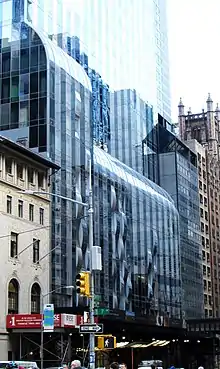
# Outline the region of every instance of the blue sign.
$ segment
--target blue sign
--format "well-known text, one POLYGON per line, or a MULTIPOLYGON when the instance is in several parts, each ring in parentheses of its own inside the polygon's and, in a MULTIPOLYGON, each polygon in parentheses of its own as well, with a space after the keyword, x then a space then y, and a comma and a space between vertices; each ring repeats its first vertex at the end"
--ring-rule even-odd
POLYGON ((54 305, 52 304, 45 304, 44 306, 44 310, 43 314, 44 316, 43 325, 44 331, 49 332, 53 332, 54 330, 54 305))
POLYGON ((96 363, 95 362, 95 353, 90 353, 90 364, 96 363))

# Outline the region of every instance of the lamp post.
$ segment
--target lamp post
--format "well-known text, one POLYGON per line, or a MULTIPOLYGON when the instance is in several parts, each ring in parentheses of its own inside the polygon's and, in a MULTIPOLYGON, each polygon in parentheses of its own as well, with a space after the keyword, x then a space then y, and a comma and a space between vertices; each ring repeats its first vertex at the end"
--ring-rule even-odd
MULTIPOLYGON (((89 266, 90 276, 90 297, 89 301, 90 305, 90 323, 94 325, 94 284, 93 263, 92 258, 93 238, 93 212, 94 214, 93 205, 92 179, 92 162, 90 159, 89 168, 89 199, 88 203, 84 203, 71 198, 67 197, 54 193, 42 191, 38 191, 30 190, 18 191, 20 192, 29 195, 39 194, 52 196, 53 197, 57 197, 67 201, 78 204, 87 208, 89 221, 89 244, 90 262, 89 266)), ((90 365, 90 369, 95 369, 95 333, 90 333, 89 355, 90 365)), ((40 368, 43 369, 43 367, 40 368)))
POLYGON ((44 341, 44 326, 43 322, 44 316, 44 301, 45 297, 46 297, 51 294, 60 290, 63 288, 68 289, 72 289, 75 287, 71 285, 69 286, 62 286, 55 289, 46 293, 47 294, 41 294, 41 330, 40 350, 41 368, 42 369, 43 369, 44 355, 43 349, 44 341))

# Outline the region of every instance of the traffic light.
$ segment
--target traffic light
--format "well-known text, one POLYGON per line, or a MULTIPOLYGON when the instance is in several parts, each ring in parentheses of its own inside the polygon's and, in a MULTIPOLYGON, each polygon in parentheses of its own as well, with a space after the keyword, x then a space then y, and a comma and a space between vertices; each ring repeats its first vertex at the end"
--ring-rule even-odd
POLYGON ((108 349, 112 349, 116 348, 116 337, 114 336, 98 336, 97 343, 97 347, 102 350, 108 349))
POLYGON ((90 297, 90 273, 88 272, 80 272, 76 277, 76 286, 77 286, 76 290, 77 294, 79 294, 85 296, 90 297))

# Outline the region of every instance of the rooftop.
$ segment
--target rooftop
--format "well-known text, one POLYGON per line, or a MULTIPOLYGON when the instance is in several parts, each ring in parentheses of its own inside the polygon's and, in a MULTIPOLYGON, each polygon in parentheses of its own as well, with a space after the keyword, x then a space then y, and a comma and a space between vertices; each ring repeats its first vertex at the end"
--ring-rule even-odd
POLYGON ((58 170, 60 167, 51 161, 45 158, 39 154, 35 153, 29 149, 18 143, 16 143, 8 138, 4 137, 5 136, 0 135, 0 147, 4 147, 3 146, 16 152, 20 154, 21 155, 25 156, 30 159, 46 167, 58 170))

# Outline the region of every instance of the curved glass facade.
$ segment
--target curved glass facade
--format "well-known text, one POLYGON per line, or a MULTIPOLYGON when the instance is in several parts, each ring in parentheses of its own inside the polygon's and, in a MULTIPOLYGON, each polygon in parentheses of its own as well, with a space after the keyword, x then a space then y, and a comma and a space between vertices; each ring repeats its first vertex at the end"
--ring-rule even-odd
POLYGON ((95 226, 95 244, 101 245, 103 252, 103 272, 101 276, 97 276, 96 293, 101 294, 106 305, 112 309, 128 310, 145 314, 152 308, 165 312, 169 312, 170 316, 180 317, 181 297, 181 290, 179 256, 179 221, 177 211, 169 195, 162 189, 152 182, 108 154, 97 148, 94 149, 95 174, 94 178, 95 200, 95 226))
POLYGON ((49 62, 53 62, 57 67, 59 67, 65 71, 68 75, 72 77, 87 89, 91 91, 92 91, 91 84, 90 80, 83 68, 72 58, 53 42, 48 38, 48 36, 38 30, 34 30, 33 25, 31 28, 36 32, 40 38, 42 43, 43 43, 47 57, 49 62))
MULTIPOLYGON (((181 290, 179 260, 178 214, 170 197, 164 190, 101 150, 94 147, 94 171, 93 175, 94 193, 94 228, 95 244, 102 246, 103 258, 103 272, 96 275, 96 294, 100 294, 103 304, 111 309, 127 310, 146 314, 152 309, 163 312, 168 312, 170 316, 180 317, 181 307, 181 290)), ((29 147, 48 156, 62 168, 53 178, 51 191, 66 197, 74 198, 84 202, 88 202, 88 164, 90 156, 89 149, 92 143, 91 120, 91 92, 89 82, 81 66, 77 65, 80 69, 69 69, 64 61, 58 61, 49 50, 51 41, 47 42, 25 23, 20 23, 16 41, 2 39, 1 46, 1 131, 14 140, 26 138, 29 147)), ((52 248, 55 248, 52 257, 52 289, 73 283, 76 273, 89 265, 88 240, 88 221, 83 208, 53 197, 52 204, 52 248)), ((53 294, 54 302, 57 306, 73 306, 73 294, 61 289, 61 293, 53 294)), ((84 306, 86 302, 81 298, 74 296, 74 304, 84 306)))

